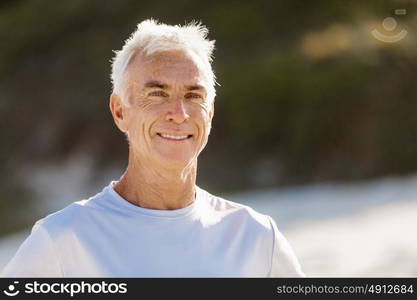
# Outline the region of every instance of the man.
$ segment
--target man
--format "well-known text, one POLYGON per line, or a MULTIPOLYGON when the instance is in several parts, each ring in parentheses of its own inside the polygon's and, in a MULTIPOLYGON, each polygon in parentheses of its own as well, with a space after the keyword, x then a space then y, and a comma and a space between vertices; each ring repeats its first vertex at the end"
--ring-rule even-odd
POLYGON ((184 26, 168 26, 148 19, 140 24, 115 57, 112 70, 113 92, 110 98, 110 109, 116 125, 127 136, 129 147, 129 156, 127 169, 120 179, 112 182, 99 193, 87 200, 76 202, 61 210, 38 221, 34 226, 31 233, 2 273, 7 277, 273 277, 280 276, 289 277, 304 276, 291 248, 270 217, 256 212, 250 208, 212 195, 196 185, 197 163, 198 156, 207 143, 214 111, 215 79, 211 66, 211 60, 214 42, 206 39, 207 29, 199 24, 191 24, 184 26))

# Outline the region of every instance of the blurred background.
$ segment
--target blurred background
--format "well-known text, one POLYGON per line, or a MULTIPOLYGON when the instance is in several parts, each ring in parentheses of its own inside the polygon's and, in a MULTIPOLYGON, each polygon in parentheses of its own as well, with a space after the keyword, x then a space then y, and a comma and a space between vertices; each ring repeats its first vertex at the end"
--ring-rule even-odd
POLYGON ((372 276, 376 277, 417 276, 417 1, 204 1, 136 1, 103 1, 1 0, 0 5, 0 137, 0 271, 8 261, 28 234, 35 221, 78 200, 90 197, 121 176, 127 163, 127 145, 124 137, 114 126, 108 107, 108 99, 111 92, 110 60, 139 22, 151 17, 170 24, 181 24, 200 19, 210 30, 209 38, 216 40, 214 68, 218 81, 215 116, 210 140, 199 161, 198 185, 217 195, 246 204, 273 217, 290 242, 308 276, 343 277, 372 276))

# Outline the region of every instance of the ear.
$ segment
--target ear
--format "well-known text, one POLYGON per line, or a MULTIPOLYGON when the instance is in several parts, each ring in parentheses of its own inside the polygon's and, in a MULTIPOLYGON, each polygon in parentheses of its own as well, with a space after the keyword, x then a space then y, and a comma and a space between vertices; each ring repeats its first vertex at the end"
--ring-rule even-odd
POLYGON ((127 132, 126 107, 118 95, 113 93, 110 97, 109 105, 114 121, 116 125, 122 132, 127 132))

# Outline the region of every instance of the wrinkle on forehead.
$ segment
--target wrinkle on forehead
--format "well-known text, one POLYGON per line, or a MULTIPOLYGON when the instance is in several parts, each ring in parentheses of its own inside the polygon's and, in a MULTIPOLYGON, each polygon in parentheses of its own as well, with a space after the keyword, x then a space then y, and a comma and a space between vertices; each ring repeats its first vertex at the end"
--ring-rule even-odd
POLYGON ((136 77, 145 77, 150 80, 151 78, 158 81, 163 81, 162 79, 177 81, 184 81, 184 85, 202 84, 198 81, 206 81, 207 79, 204 73, 204 70, 196 57, 193 57, 181 51, 170 51, 166 52, 157 53, 144 57, 139 57, 133 61, 130 69, 129 70, 129 77, 133 79, 140 79, 136 77))
POLYGON ((162 82, 175 87, 195 85, 201 85, 208 89, 209 81, 205 72, 204 65, 199 58, 191 53, 186 53, 183 51, 176 50, 174 51, 167 51, 155 53, 147 56, 141 55, 133 57, 126 73, 126 77, 129 87, 132 83, 137 87, 145 84, 146 81, 151 80, 162 82))

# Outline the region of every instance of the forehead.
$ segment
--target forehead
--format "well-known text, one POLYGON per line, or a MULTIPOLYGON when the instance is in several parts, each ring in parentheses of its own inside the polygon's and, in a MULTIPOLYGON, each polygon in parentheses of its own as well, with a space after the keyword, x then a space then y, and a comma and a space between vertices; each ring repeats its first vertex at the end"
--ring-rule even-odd
POLYGON ((127 81, 136 85, 142 86, 148 81, 153 80, 167 84, 171 86, 193 85, 197 84, 207 88, 208 81, 206 71, 202 62, 197 56, 181 51, 164 51, 146 56, 142 55, 138 55, 132 58, 127 70, 127 81))

